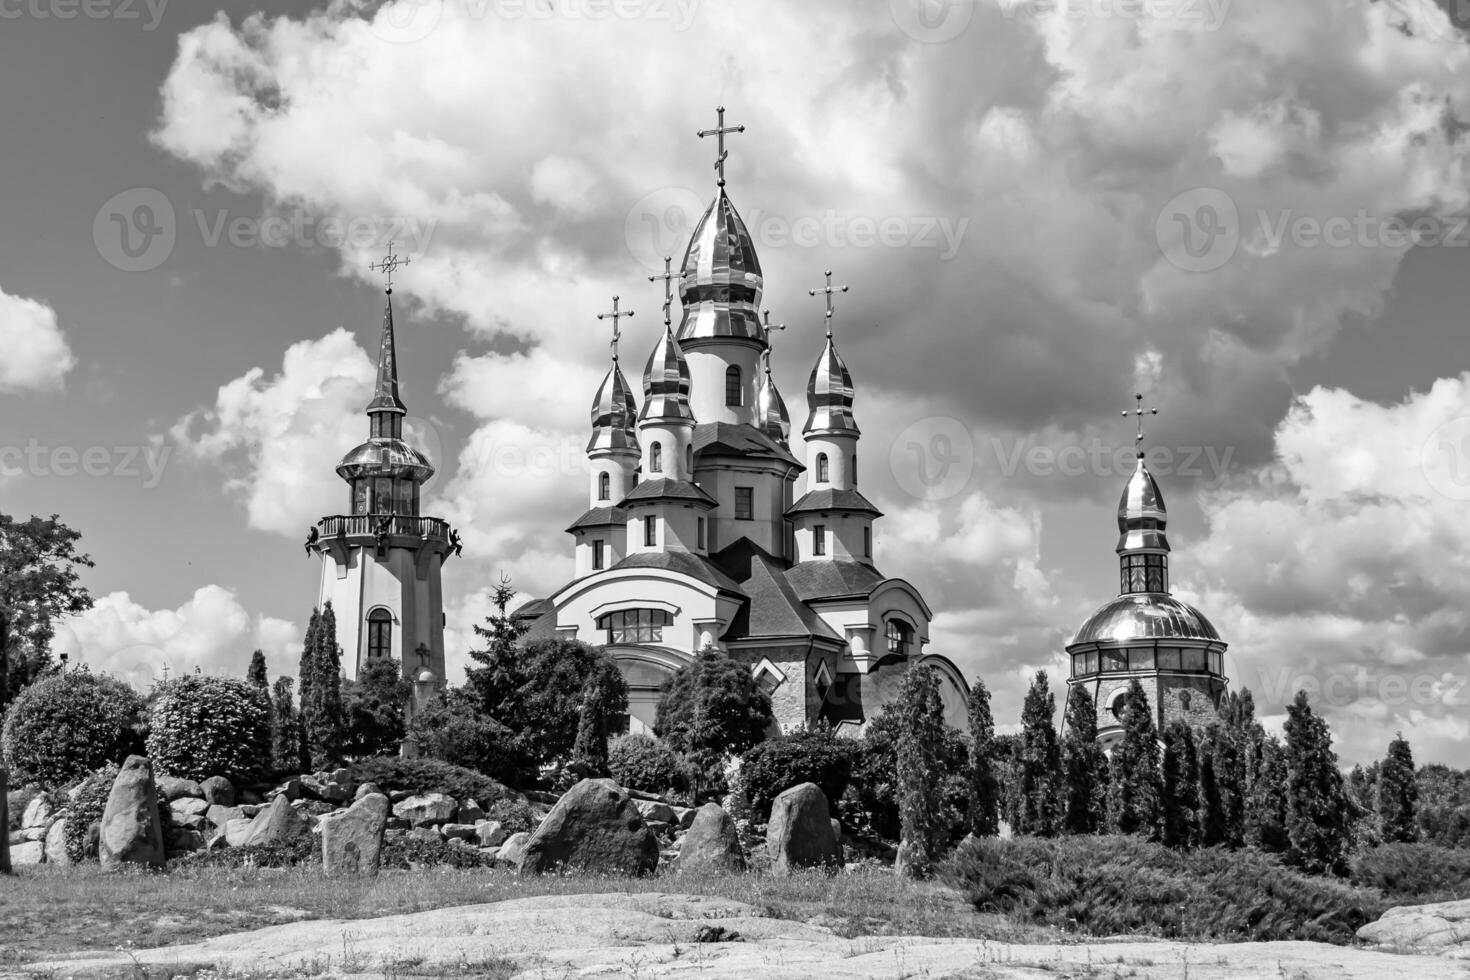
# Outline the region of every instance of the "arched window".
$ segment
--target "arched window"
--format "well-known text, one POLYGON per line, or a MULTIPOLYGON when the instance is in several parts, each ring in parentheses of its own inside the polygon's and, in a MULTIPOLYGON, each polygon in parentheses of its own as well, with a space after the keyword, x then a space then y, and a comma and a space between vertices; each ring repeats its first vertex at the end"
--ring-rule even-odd
POLYGON ((816 460, 816 481, 820 483, 826 483, 830 481, 830 473, 829 460, 827 454, 823 453, 818 453, 816 460))
POLYGON ((652 609, 630 609, 609 613, 599 618, 596 623, 598 629, 607 631, 607 643, 662 643, 662 628, 672 624, 672 616, 664 610, 652 609))
POLYGON ((890 619, 887 624, 886 631, 886 636, 889 654, 904 656, 909 654, 912 641, 912 627, 905 622, 895 619, 890 619))
POLYGON ((649 468, 651 473, 663 473, 663 457, 662 444, 659 442, 654 442, 650 449, 650 464, 649 468))
POLYGON ((385 659, 391 656, 392 616, 386 609, 378 608, 370 612, 367 620, 368 644, 367 654, 369 660, 385 659))
POLYGON ((741 372, 738 366, 731 365, 726 372, 726 406, 742 406, 742 395, 741 372))
POLYGON ((598 499, 602 501, 610 500, 610 474, 604 472, 599 475, 598 482, 598 499))

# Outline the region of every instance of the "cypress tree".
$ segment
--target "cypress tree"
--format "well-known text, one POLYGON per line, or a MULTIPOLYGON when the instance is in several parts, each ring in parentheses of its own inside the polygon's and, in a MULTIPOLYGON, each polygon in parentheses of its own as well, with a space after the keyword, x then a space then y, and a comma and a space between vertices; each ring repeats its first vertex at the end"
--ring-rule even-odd
POLYGON ((1054 722, 1055 700, 1049 689, 1046 671, 1038 671, 1024 701, 1019 746, 1019 766, 1017 792, 1017 817, 1013 830, 1017 835, 1051 836, 1056 835, 1061 819, 1060 782, 1060 754, 1054 722))
POLYGON ((945 736, 944 711, 936 675, 931 668, 915 666, 906 671, 898 695, 898 717, 896 755, 896 770, 900 825, 900 846, 895 872, 912 877, 926 877, 943 848, 943 828, 941 824, 942 791, 945 775, 941 751, 945 736))
POLYGON ((1245 839, 1248 844, 1268 853, 1282 853, 1288 848, 1286 828, 1287 805, 1286 800, 1287 786, 1286 749, 1275 735, 1262 737, 1255 745, 1254 777, 1249 786, 1245 811, 1245 839))
POLYGON ((1418 840, 1417 814, 1418 792, 1415 776, 1415 768, 1409 743, 1398 733, 1389 745, 1387 755, 1379 768, 1376 789, 1376 807, 1382 839, 1385 843, 1412 843, 1418 840))
POLYGON ((273 691, 271 724, 272 746, 272 767, 277 774, 299 772, 303 769, 301 733, 301 717, 294 704, 293 697, 293 684, 291 678, 283 675, 276 680, 273 691))
POLYGON ((578 714, 578 728, 572 754, 573 764, 584 772, 584 776, 601 777, 608 775, 608 740, 611 734, 614 718, 627 710, 627 688, 621 672, 613 661, 604 655, 593 668, 583 685, 581 702, 578 714))
POLYGON ((309 768, 309 747, 312 743, 313 731, 316 724, 316 706, 313 684, 317 670, 317 658, 318 638, 321 626, 320 610, 314 608, 304 637, 298 672, 297 685, 300 707, 298 716, 300 732, 302 759, 306 760, 302 768, 309 768))
POLYGON ((1306 692, 1301 690, 1288 708, 1286 730, 1286 827, 1288 843, 1287 861, 1313 873, 1340 872, 1344 866, 1349 839, 1348 810, 1342 777, 1337 767, 1337 758, 1331 747, 1331 736, 1326 722, 1312 711, 1306 692))
POLYGON ((1073 834, 1092 834, 1100 832, 1105 824, 1108 770, 1107 757, 1097 742, 1097 719, 1094 701, 1082 685, 1071 687, 1066 710, 1066 732, 1062 746, 1062 763, 1066 797, 1065 830, 1073 834))
POLYGON ((1164 729, 1161 780, 1161 843, 1171 847, 1187 849, 1200 843, 1199 798, 1200 775, 1195 741, 1191 727, 1183 720, 1175 720, 1164 729))
POLYGON ((1225 725, 1211 724, 1199 742, 1197 751, 1199 783, 1199 843, 1204 846, 1225 846, 1237 848, 1243 845, 1245 836, 1246 774, 1246 738, 1225 725))
POLYGON ((267 672, 267 666, 263 651, 256 649, 253 654, 247 673, 247 681, 263 691, 269 691, 270 687, 267 672))
POLYGON ((1161 804, 1160 769, 1161 761, 1152 710, 1139 681, 1132 680, 1125 698, 1122 719, 1124 731, 1112 757, 1108 797, 1108 824, 1112 833, 1139 834, 1152 838, 1157 837, 1160 831, 1161 804))
POLYGON ((996 743, 989 691, 981 679, 975 678, 968 701, 971 740, 969 763, 969 812, 970 832, 977 837, 996 836, 999 831, 1000 790, 995 761, 996 743))
POLYGON ((320 770, 331 767, 341 761, 346 728, 346 718, 342 695, 340 657, 335 634, 335 616, 329 601, 321 611, 314 661, 315 667, 312 677, 312 693, 315 710, 310 730, 311 738, 310 752, 313 767, 320 770))

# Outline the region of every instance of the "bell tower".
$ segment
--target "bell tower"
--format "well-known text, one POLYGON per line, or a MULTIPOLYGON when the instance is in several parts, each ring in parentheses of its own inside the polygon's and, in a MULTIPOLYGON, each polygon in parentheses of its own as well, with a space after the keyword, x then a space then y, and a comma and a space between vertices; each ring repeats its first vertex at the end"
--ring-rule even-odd
POLYGON ((307 551, 320 557, 321 571, 318 605, 331 601, 337 620, 337 635, 345 677, 352 679, 372 660, 391 658, 400 662, 403 676, 414 683, 416 704, 443 686, 446 670, 441 569, 445 559, 460 552, 458 535, 441 519, 420 515, 420 488, 435 472, 430 460, 403 439, 405 407, 399 396, 391 294, 392 270, 408 261, 392 254, 390 242, 388 256, 372 267, 386 272, 388 281, 374 395, 366 410, 369 421, 369 439, 346 454, 335 470, 349 487, 346 513, 325 517, 308 532, 307 551))

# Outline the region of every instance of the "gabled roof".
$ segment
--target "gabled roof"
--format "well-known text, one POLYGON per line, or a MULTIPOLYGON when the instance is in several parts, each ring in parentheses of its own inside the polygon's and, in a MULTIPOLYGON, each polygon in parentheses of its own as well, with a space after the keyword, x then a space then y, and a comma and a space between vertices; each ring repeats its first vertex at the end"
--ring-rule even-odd
POLYGON ((844 511, 866 513, 874 517, 881 517, 882 513, 857 490, 839 490, 828 489, 810 491, 802 496, 785 514, 789 515, 806 512, 844 511))
POLYGON ((629 555, 614 565, 609 571, 628 569, 661 569, 686 575, 722 590, 737 594, 743 593, 740 585, 708 559, 685 551, 670 551, 666 552, 642 552, 629 555))
POLYGON ((618 505, 624 508, 631 502, 663 500, 680 500, 693 503, 702 503, 712 507, 717 506, 717 500, 692 482, 664 478, 642 481, 618 505))
POLYGON ((819 616, 798 597, 778 563, 762 553, 755 553, 750 557, 749 576, 739 584, 747 599, 726 630, 725 637, 733 639, 751 639, 785 637, 816 637, 838 641, 842 639, 819 616))
POLYGON ((792 453, 753 425, 721 422, 699 424, 694 428, 693 447, 697 456, 758 458, 777 460, 798 469, 805 469, 792 453))
POLYGON ((591 508, 565 530, 572 532, 582 528, 627 525, 627 514, 622 508, 614 506, 591 508))
POLYGON ((798 597, 804 602, 868 596, 886 578, 869 564, 851 559, 822 559, 796 564, 786 571, 785 577, 798 597))

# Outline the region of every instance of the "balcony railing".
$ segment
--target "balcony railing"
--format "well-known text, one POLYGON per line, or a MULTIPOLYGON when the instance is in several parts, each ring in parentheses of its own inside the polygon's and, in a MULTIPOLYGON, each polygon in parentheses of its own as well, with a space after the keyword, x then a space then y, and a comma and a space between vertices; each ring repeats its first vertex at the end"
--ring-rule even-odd
POLYGON ((356 537, 374 537, 381 531, 391 536, 408 536, 421 539, 426 538, 450 542, 450 528, 447 522, 438 518, 383 514, 367 514, 363 515, 340 515, 323 518, 318 524, 321 538, 328 539, 339 536, 356 537))

